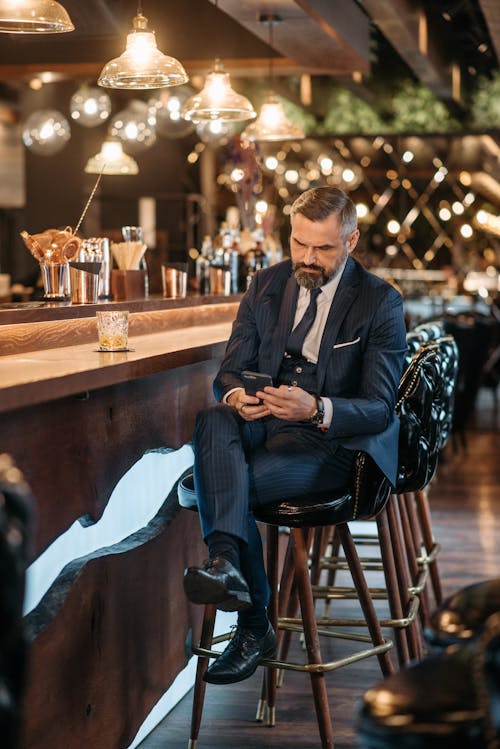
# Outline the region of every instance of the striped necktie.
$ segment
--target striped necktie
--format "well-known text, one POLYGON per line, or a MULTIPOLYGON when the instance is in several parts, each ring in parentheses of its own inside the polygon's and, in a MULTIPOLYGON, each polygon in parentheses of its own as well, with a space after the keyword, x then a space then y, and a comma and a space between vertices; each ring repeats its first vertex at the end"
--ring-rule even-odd
POLYGON ((318 287, 310 290, 310 302, 302 318, 289 336, 286 348, 288 354, 295 356, 301 356, 304 341, 313 324, 316 315, 317 307, 317 299, 322 289, 318 287))

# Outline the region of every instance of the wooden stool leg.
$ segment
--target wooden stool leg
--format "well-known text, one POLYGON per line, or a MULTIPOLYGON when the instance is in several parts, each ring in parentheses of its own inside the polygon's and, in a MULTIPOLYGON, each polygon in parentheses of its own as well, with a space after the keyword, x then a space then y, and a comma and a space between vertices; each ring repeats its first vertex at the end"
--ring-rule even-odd
POLYGON ((321 568, 321 557, 324 556, 326 550, 333 531, 332 526, 326 526, 324 527, 319 527, 314 530, 314 535, 313 546, 311 554, 310 572, 311 584, 314 586, 319 584, 322 569, 321 568))
MULTIPOLYGON (((194 688, 190 737, 188 745, 188 749, 195 749, 197 742, 201 721, 206 687, 206 683, 202 678, 208 666, 209 658, 206 656, 198 656, 195 684, 194 688)), ((209 649, 211 647, 213 635, 216 613, 216 607, 211 604, 205 606, 200 643, 201 648, 209 649)))
MULTIPOLYGON (((392 495, 387 506, 387 511, 391 538, 402 605, 406 617, 410 617, 412 604, 418 605, 419 601, 414 597, 410 597, 411 578, 406 555, 405 555, 402 542, 403 536, 396 495, 392 495)), ((418 623, 416 616, 407 626, 407 634, 410 658, 420 660, 423 654, 420 633, 417 629, 418 623)))
MULTIPOLYGON (((268 609, 268 614, 271 624, 276 633, 278 630, 278 606, 279 602, 278 593, 278 555, 279 550, 278 545, 279 541, 278 528, 275 526, 267 526, 267 572, 271 593, 270 601, 268 609)), ((267 670, 267 687, 266 691, 267 695, 268 721, 268 726, 275 726, 276 680, 276 668, 270 667, 267 670)))
MULTIPOLYGON (((430 508, 426 492, 423 490, 416 491, 416 499, 421 525, 424 543, 428 555, 434 551, 435 543, 432 531, 431 517, 430 508)), ((436 605, 441 604, 443 597, 440 576, 436 559, 429 561, 429 567, 436 605)))
MULTIPOLYGON (((284 615, 287 618, 294 618, 298 615, 299 604, 298 591, 295 582, 288 600, 288 605, 284 615)), ((292 631, 285 629, 282 633, 279 645, 279 652, 278 659, 281 661, 286 661, 287 659, 290 647, 292 635, 293 635, 292 631)), ((280 670, 280 677, 278 680, 278 686, 282 686, 283 682, 284 670, 280 670)))
MULTIPOLYGON (((295 617, 297 613, 299 604, 295 581, 293 542, 291 534, 285 556, 281 578, 279 596, 279 616, 288 618, 295 617)), ((278 660, 285 661, 287 658, 291 641, 292 631, 286 630, 280 630, 278 637, 279 644, 278 655, 278 660)), ((284 677, 284 670, 280 669, 277 675, 277 686, 282 686, 284 677)))
MULTIPOLYGON (((347 524, 339 524, 337 528, 344 552, 358 597, 367 625, 370 634, 374 645, 384 645, 384 639, 372 599, 350 530, 347 524)), ((387 676, 394 672, 393 665, 388 651, 378 655, 379 662, 383 675, 387 676)))
MULTIPOLYGON (((416 557, 418 560, 422 555, 422 536, 420 528, 420 522, 417 514, 414 493, 408 492, 404 494, 404 502, 408 516, 416 557)), ((423 606, 422 623, 424 627, 428 624, 430 616, 430 607, 428 589, 428 582, 426 578, 424 587, 421 594, 421 598, 423 606)), ((429 571, 427 565, 426 573, 429 571)))
MULTIPOLYGON (((387 505, 377 516, 377 523, 380 547, 382 559, 390 612, 393 619, 402 619, 403 613, 392 546, 387 515, 387 505)), ((403 666, 410 661, 406 631, 399 628, 395 628, 394 633, 399 664, 403 666)))
MULTIPOLYGON (((292 529, 291 533, 294 541, 294 549, 296 576, 301 608, 306 646, 309 664, 321 663, 321 657, 318 632, 316 623, 313 598, 310 581, 308 565, 308 550, 301 529, 292 529)), ((310 673, 311 683, 319 729, 321 738, 322 749, 333 749, 333 734, 324 672, 310 673)))
MULTIPOLYGON (((337 526, 333 526, 333 534, 331 538, 331 560, 336 559, 338 556, 340 548, 340 538, 338 534, 337 526)), ((328 570, 327 583, 327 587, 333 587, 335 582, 336 573, 336 569, 333 568, 328 570)), ((324 617, 327 618, 328 616, 331 600, 327 598, 324 603, 324 617)))
POLYGON ((421 577, 427 574, 426 570, 422 570, 418 565, 417 558, 419 555, 418 550, 415 546, 413 534, 411 528, 411 521, 408 506, 405 495, 397 494, 399 513, 403 530, 403 537, 411 580, 416 589, 422 584, 422 589, 417 593, 420 603, 418 610, 422 627, 425 627, 429 621, 429 602, 424 583, 421 583, 421 577))

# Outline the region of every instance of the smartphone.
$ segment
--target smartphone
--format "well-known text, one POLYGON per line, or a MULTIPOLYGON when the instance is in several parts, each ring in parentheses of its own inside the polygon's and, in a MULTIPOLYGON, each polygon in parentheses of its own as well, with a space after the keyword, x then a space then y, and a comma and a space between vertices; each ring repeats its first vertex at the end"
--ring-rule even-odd
POLYGON ((257 391, 262 391, 264 387, 273 385, 273 381, 271 376, 267 374, 245 370, 240 374, 244 385, 246 394, 255 396, 257 391))

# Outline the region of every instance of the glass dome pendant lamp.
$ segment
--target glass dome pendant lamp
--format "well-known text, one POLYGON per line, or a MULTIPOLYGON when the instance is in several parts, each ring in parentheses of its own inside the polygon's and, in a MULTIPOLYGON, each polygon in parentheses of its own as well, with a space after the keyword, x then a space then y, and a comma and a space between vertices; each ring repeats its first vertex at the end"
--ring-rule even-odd
POLYGON ((48 33, 63 33, 73 31, 74 26, 66 10, 60 3, 53 0, 0 0, 0 32, 21 34, 48 33))
POLYGON ((221 61, 217 57, 212 71, 207 75, 204 86, 201 91, 190 98, 184 106, 181 113, 184 119, 197 123, 216 120, 233 121, 243 121, 252 119, 256 117, 256 113, 250 101, 245 97, 239 94, 231 87, 229 75, 224 69, 221 61))
MULTIPOLYGON (((186 120, 191 121, 196 124, 202 124, 212 121, 244 121, 256 118, 256 113, 252 104, 247 98, 239 94, 231 87, 229 74, 225 72, 223 65, 220 59, 216 57, 213 70, 207 76, 203 88, 186 102, 181 111, 181 116, 186 120)), ((215 7, 218 8, 218 0, 215 0, 215 7)))
MULTIPOLYGON (((297 140, 305 138, 305 134, 300 126, 289 119, 286 115, 281 102, 272 91, 272 84, 274 79, 273 60, 269 58, 269 77, 271 88, 261 108, 257 119, 248 125, 242 133, 241 138, 248 141, 275 142, 289 140, 297 140)), ((273 26, 281 20, 278 16, 271 14, 261 15, 259 20, 269 24, 269 46, 273 47, 273 26)))
POLYGON ((100 152, 95 155, 88 160, 84 170, 86 173, 112 175, 136 175, 139 171, 137 163, 131 156, 126 154, 123 150, 121 142, 112 138, 108 138, 102 143, 100 152))
POLYGON ((182 64, 174 58, 163 54, 157 47, 156 40, 154 32, 148 29, 148 19, 142 14, 142 4, 139 0, 137 14, 133 20, 133 31, 127 35, 126 49, 123 54, 107 63, 101 71, 98 81, 98 85, 109 88, 122 89, 154 89, 183 84, 188 81, 188 76, 182 64))

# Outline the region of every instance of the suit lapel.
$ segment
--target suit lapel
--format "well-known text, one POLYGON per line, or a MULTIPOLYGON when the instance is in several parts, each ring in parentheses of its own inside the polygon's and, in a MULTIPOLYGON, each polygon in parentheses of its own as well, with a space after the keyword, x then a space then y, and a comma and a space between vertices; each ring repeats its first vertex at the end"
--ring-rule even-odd
POLYGON ((299 287, 295 278, 292 273, 286 284, 280 306, 280 311, 277 325, 272 337, 272 349, 271 353, 272 371, 273 376, 277 376, 285 351, 286 343, 292 327, 296 309, 299 287))
POLYGON ((318 391, 321 392, 330 358, 333 352, 333 347, 336 341, 340 327, 349 309, 357 296, 359 283, 356 268, 356 263, 349 257, 330 309, 322 338, 317 366, 318 391))

